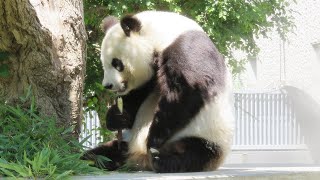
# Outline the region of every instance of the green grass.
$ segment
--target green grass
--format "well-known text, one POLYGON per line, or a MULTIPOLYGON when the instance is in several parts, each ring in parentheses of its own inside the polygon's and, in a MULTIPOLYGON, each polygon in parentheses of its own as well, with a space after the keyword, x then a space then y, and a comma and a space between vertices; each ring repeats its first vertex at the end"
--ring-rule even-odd
POLYGON ((78 139, 70 135, 74 128, 64 128, 58 127, 54 118, 39 115, 31 97, 31 104, 27 108, 23 108, 20 106, 11 106, 4 103, 0 104, 0 180, 2 175, 3 176, 18 178, 27 178, 36 179, 40 178, 47 179, 65 179, 73 175, 94 174, 101 173, 101 171, 88 165, 88 162, 80 160, 82 144, 78 139))

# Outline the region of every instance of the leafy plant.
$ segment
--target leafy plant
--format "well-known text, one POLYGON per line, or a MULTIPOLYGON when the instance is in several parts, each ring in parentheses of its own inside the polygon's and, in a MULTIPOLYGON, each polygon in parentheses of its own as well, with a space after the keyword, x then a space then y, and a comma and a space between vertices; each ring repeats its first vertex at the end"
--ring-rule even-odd
POLYGON ((29 90, 26 97, 21 98, 21 106, 13 106, 6 104, 0 104, 0 176, 21 177, 28 178, 63 179, 71 175, 77 175, 95 173, 101 172, 97 169, 88 165, 88 162, 80 160, 82 146, 82 142, 79 143, 78 139, 70 135, 74 128, 62 128, 57 125, 54 118, 42 116, 38 112, 32 96, 31 89, 29 90), (27 102, 32 102, 26 107, 27 102))

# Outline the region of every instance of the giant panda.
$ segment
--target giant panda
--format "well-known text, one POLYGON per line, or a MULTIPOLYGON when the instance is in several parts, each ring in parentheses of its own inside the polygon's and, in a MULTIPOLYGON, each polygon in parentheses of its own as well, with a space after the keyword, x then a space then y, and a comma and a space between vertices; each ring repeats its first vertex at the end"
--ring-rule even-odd
POLYGON ((104 87, 122 97, 123 101, 123 113, 121 113, 116 105, 111 106, 107 114, 107 128, 111 130, 126 129, 127 137, 119 143, 118 139, 108 142, 86 152, 83 158, 97 161, 97 156, 105 156, 113 160, 103 163, 105 169, 114 170, 125 164, 137 170, 152 170, 156 172, 191 172, 215 170, 222 164, 230 148, 233 135, 233 119, 231 85, 231 79, 224 59, 203 29, 194 21, 184 16, 170 12, 146 11, 137 14, 124 16, 119 22, 115 17, 106 17, 102 24, 105 34, 101 47, 101 60, 104 72, 104 78, 102 83, 104 87))

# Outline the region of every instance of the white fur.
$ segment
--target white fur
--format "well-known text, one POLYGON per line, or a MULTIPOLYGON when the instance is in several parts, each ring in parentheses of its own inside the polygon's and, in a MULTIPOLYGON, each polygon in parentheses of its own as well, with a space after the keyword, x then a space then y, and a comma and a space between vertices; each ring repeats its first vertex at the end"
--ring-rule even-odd
POLYGON ((122 94, 126 94, 133 89, 141 85, 152 77, 154 73, 150 65, 150 62, 153 56, 153 48, 147 40, 142 37, 132 36, 129 39, 125 36, 119 24, 117 24, 108 31, 102 43, 101 50, 101 58, 104 70, 104 74, 103 85, 106 85, 108 83, 113 83, 115 91, 119 90, 123 81, 128 81, 128 89, 122 94), (123 72, 118 72, 111 64, 113 58, 121 59, 125 67, 123 72))
POLYGON ((185 32, 193 30, 200 31, 204 30, 194 21, 184 16, 179 15, 175 13, 168 12, 147 11, 134 15, 142 22, 142 28, 139 35, 147 38, 151 42, 156 51, 161 52, 167 47, 179 36, 185 32))
POLYGON ((156 92, 152 92, 147 98, 140 107, 135 119, 135 122, 132 129, 131 128, 131 133, 132 137, 129 144, 129 153, 135 154, 133 153, 137 152, 140 154, 146 154, 147 152, 146 139, 149 132, 149 128, 152 122, 154 114, 154 109, 156 108, 159 97, 160 96, 156 92))

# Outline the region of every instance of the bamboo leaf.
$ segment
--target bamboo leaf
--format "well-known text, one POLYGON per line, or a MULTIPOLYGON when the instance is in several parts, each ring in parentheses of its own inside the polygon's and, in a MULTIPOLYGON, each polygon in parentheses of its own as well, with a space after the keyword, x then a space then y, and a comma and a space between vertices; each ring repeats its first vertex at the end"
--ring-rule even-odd
POLYGON ((122 115, 123 112, 123 101, 121 97, 118 97, 117 101, 117 105, 119 110, 122 115))

